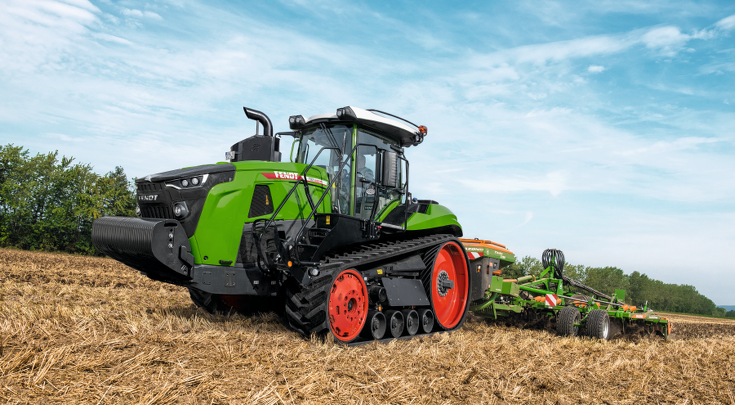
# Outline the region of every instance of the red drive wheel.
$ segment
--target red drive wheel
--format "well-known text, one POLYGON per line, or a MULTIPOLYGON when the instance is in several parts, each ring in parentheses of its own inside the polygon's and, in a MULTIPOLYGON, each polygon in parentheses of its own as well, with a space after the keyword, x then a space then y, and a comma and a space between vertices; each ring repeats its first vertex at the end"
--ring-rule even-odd
POLYGON ((431 298, 434 314, 440 326, 445 329, 451 329, 458 325, 463 318, 468 304, 469 288, 469 276, 467 262, 463 249, 455 242, 446 242, 439 251, 436 257, 431 277, 431 298))
POLYGON ((331 288, 329 298, 328 313, 330 328, 336 338, 344 342, 349 342, 355 339, 360 333, 366 323, 368 308, 368 295, 366 285, 361 275, 355 270, 350 269, 343 271, 336 276, 331 288))

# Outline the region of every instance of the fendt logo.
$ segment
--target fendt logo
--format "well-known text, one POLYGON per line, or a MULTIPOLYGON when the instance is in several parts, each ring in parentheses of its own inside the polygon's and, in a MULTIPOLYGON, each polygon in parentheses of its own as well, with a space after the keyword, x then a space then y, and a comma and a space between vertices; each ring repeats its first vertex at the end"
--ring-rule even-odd
POLYGON ((149 202, 156 201, 158 196, 159 195, 155 194, 153 195, 139 195, 138 197, 139 201, 144 201, 149 202))

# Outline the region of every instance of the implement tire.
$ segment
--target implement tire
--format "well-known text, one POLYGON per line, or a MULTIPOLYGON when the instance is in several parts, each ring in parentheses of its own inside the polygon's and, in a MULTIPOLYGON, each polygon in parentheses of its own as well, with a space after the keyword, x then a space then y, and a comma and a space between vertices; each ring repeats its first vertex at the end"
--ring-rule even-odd
POLYGON ((604 340, 609 340, 610 336, 610 320, 608 312, 599 308, 590 312, 587 318, 586 325, 586 329, 588 336, 604 340))
POLYGON ((556 321, 558 335, 567 336, 578 336, 580 327, 574 325, 579 323, 581 319, 581 312, 575 307, 564 307, 559 312, 557 316, 557 323, 556 321))

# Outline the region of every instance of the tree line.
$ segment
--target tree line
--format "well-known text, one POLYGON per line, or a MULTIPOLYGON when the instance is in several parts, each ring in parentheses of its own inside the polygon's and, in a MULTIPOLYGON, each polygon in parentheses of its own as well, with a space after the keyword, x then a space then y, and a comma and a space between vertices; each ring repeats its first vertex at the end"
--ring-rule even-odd
MULTIPOLYGON (((735 317, 735 311, 727 311, 723 308, 718 308, 713 301, 698 292, 694 286, 665 283, 635 271, 630 274, 625 274, 622 269, 615 267, 592 267, 566 263, 563 272, 567 276, 605 294, 612 295, 616 289, 624 289, 626 293, 625 302, 640 307, 647 303, 648 307, 658 311, 686 313, 706 315, 735 317)), ((541 261, 530 256, 526 256, 504 269, 504 277, 515 278, 527 275, 539 275, 543 270, 541 261)), ((584 294, 584 290, 578 292, 584 294)))
POLYGON ((0 246, 32 250, 59 251, 89 255, 100 255, 91 243, 91 228, 93 220, 106 215, 135 216, 136 199, 132 182, 128 180, 122 167, 118 167, 104 175, 95 174, 89 164, 74 163, 74 158, 57 155, 58 151, 33 156, 21 146, 0 145, 0 246))

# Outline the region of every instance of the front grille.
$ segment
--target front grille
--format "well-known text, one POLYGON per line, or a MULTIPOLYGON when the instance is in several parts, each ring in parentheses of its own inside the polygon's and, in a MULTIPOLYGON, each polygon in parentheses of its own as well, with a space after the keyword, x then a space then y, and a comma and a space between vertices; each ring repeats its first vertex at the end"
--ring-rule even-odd
POLYGON ((158 189, 158 184, 156 183, 140 183, 137 185, 137 189, 139 193, 142 192, 146 192, 157 191, 158 189))
POLYGON ((142 205, 141 208, 141 216, 144 218, 152 218, 173 219, 172 211, 170 207, 162 205, 142 205))
POLYGON ((273 203, 268 185, 256 185, 255 188, 249 212, 249 218, 272 214, 274 210, 273 207, 273 203))

